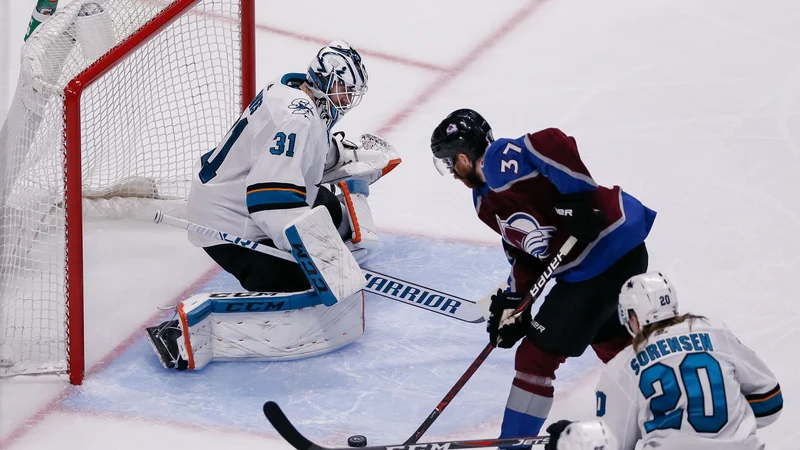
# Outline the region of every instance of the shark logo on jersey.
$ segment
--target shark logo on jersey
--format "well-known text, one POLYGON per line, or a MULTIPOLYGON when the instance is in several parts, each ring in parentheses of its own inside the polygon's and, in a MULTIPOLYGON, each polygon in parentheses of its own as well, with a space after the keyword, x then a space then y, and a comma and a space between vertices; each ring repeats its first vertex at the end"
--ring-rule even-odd
POLYGON ((313 117, 314 113, 313 109, 311 105, 310 101, 300 98, 295 98, 288 107, 291 110, 293 110, 292 114, 302 114, 306 118, 313 117))
POLYGON ((519 212, 509 216, 508 220, 503 220, 496 216, 503 239, 510 244, 541 260, 546 260, 549 256, 549 245, 556 228, 551 226, 540 226, 536 219, 525 213, 519 212))

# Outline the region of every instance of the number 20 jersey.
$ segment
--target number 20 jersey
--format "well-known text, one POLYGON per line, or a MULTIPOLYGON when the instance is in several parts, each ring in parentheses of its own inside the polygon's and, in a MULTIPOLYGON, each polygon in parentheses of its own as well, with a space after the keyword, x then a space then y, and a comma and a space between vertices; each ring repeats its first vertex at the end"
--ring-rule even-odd
POLYGON ((687 321, 653 334, 637 353, 630 345, 607 364, 597 385, 597 415, 603 419, 619 441, 621 450, 656 448, 667 449, 759 449, 764 447, 755 434, 756 429, 770 424, 776 420, 782 410, 783 402, 779 384, 772 372, 756 354, 741 343, 722 322, 696 319, 691 324, 687 321))
MULTIPOLYGON (((278 248, 290 250, 282 229, 290 222, 309 210, 315 201, 330 146, 330 137, 325 123, 321 120, 311 99, 297 87, 304 81, 304 74, 286 74, 280 83, 270 83, 252 101, 216 148, 202 155, 195 170, 187 207, 189 220, 204 226, 250 240, 272 239, 278 248)), ((218 239, 189 232, 189 239, 193 244, 203 247, 222 244, 218 239)))

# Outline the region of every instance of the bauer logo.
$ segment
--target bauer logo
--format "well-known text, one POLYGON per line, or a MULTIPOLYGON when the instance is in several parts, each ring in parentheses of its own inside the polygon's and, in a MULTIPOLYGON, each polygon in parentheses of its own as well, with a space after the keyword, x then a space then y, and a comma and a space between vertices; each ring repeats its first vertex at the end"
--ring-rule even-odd
POLYGON ((539 294, 544 287, 552 276, 555 270, 561 263, 565 256, 564 254, 559 251, 549 264, 544 273, 539 277, 534 285, 531 289, 531 295, 535 300, 539 294))
POLYGON ((367 283, 365 290, 377 293, 381 295, 388 295, 395 299, 433 309, 438 309, 447 314, 455 315, 462 302, 445 296, 437 292, 432 292, 408 283, 376 276, 368 273, 366 275, 367 283))

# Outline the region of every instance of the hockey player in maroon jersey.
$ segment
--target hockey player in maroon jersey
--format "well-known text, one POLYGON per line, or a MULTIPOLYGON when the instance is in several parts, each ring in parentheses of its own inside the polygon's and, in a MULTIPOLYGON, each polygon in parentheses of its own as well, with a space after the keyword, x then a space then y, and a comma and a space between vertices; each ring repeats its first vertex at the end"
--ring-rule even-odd
POLYGON ((551 407, 554 390, 552 385, 557 368, 569 357, 580 356, 590 344, 601 361, 608 362, 631 341, 617 314, 618 294, 623 283, 632 276, 646 272, 649 257, 644 242, 657 214, 617 186, 609 188, 597 184, 581 160, 575 140, 558 129, 550 128, 513 139, 494 140, 490 126, 476 111, 461 108, 447 116, 434 130, 430 141, 435 163, 441 174, 450 174, 473 190, 474 205, 479 218, 502 237, 502 244, 512 268, 505 288, 492 295, 487 329, 492 345, 510 349, 522 338, 515 357, 516 373, 507 402, 501 432, 501 438, 538 435, 551 407), (505 319, 520 303, 548 262, 571 234, 579 241, 554 273, 555 285, 543 300, 536 316, 532 317, 530 308, 515 319, 505 319))

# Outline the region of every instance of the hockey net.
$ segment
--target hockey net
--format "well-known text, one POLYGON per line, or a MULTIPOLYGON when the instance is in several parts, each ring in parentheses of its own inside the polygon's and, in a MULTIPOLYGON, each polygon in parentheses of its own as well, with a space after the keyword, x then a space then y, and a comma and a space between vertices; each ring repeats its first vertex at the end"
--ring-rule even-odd
POLYGON ((80 384, 84 373, 82 216, 89 213, 114 219, 139 215, 146 203, 182 204, 187 197, 194 163, 200 155, 216 146, 253 94, 253 0, 73 0, 41 25, 22 47, 20 76, 12 105, 0 134, 0 375, 69 372, 71 383, 80 384))

